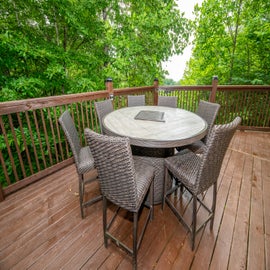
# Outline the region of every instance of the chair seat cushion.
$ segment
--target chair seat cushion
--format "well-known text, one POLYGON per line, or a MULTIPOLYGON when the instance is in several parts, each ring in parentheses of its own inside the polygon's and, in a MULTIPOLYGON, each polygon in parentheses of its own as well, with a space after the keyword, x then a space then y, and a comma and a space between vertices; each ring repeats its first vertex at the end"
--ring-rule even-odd
POLYGON ((186 150, 181 151, 175 155, 171 157, 166 158, 165 161, 165 166, 171 171, 175 178, 176 178, 186 186, 191 191, 195 193, 196 193, 197 189, 197 185, 196 181, 201 163, 201 157, 190 151, 185 149, 186 150))
POLYGON ((87 147, 82 147, 80 150, 79 157, 78 172, 78 173, 83 174, 93 169, 94 169, 94 159, 90 150, 89 146, 85 146, 87 147))

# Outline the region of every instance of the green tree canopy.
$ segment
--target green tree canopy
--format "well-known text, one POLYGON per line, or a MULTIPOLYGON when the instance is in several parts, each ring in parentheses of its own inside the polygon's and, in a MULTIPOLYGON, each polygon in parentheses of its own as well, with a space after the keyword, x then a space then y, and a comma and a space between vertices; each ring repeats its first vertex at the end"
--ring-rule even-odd
POLYGON ((187 44, 190 32, 190 25, 176 7, 175 1, 169 0, 130 1, 101 0, 7 0, 1 3, 0 11, 0 88, 2 101, 44 96, 104 89, 104 80, 108 77, 112 77, 118 87, 145 85, 153 83, 153 78, 157 77, 162 80, 165 76, 161 63, 174 53, 181 53, 187 44))
POLYGON ((270 2, 262 0, 205 0, 201 7, 196 6, 195 11, 197 15, 194 25, 195 34, 193 51, 192 56, 185 70, 181 84, 210 84, 212 75, 218 75, 220 84, 270 84, 270 2))

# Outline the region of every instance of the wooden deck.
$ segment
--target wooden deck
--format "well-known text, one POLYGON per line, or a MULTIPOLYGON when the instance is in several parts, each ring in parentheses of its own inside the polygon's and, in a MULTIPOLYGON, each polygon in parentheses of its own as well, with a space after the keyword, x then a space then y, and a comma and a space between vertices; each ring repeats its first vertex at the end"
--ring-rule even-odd
MULTIPOLYGON (((153 222, 147 228, 138 256, 138 269, 253 269, 270 269, 270 133, 248 132, 237 132, 226 154, 218 183, 218 193, 216 214, 213 231, 209 231, 209 224, 204 228, 197 237, 195 251, 191 252, 189 236, 167 206, 162 212, 160 205, 155 206, 155 214, 153 222)), ((110 242, 108 249, 103 246, 102 221, 102 206, 100 202, 87 209, 86 219, 82 220, 80 215, 77 191, 77 179, 75 167, 72 165, 46 178, 7 197, 5 201, 0 204, 0 269, 73 269, 132 269, 131 259, 126 253, 110 242)), ((115 232, 122 235, 127 241, 131 240, 128 217, 123 214, 119 221, 122 230, 115 232)), ((187 207, 189 199, 186 193, 182 200, 177 199, 176 203, 181 207, 187 207)), ((89 193, 97 192, 98 186, 93 184, 89 189, 89 193)), ((205 196, 206 201, 210 201, 212 193, 210 189, 205 196)), ((199 208, 199 219, 205 214, 199 208)), ((190 211, 188 207, 185 214, 189 215, 190 211)))

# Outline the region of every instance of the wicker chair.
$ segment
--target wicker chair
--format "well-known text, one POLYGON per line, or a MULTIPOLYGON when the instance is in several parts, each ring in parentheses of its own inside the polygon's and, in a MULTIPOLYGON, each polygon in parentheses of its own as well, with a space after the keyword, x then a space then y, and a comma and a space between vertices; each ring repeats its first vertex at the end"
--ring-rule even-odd
POLYGON ((72 151, 75 161, 76 168, 79 180, 79 198, 81 214, 81 217, 84 218, 84 208, 91 205, 98 201, 102 199, 101 195, 95 197, 88 201, 84 201, 84 197, 85 185, 86 183, 91 182, 97 180, 97 172, 94 166, 94 160, 92 155, 88 146, 81 147, 79 136, 73 120, 69 112, 70 111, 65 111, 58 120, 64 132, 72 151), (85 174, 91 175, 90 179, 85 179, 85 174))
POLYGON ((169 172, 174 177, 180 181, 180 188, 182 185, 192 194, 193 207, 192 224, 190 227, 188 224, 170 199, 170 195, 175 189, 179 188, 179 185, 174 185, 172 189, 164 193, 162 208, 166 202, 178 219, 191 234, 192 250, 194 250, 195 240, 195 235, 207 222, 211 220, 210 229, 213 228, 216 200, 217 186, 217 181, 220 171, 223 159, 229 144, 234 133, 241 121, 241 117, 236 117, 231 123, 213 126, 208 138, 205 151, 202 155, 195 154, 194 152, 184 150, 171 157, 165 158, 165 181, 164 185, 168 185, 166 181, 171 181, 169 177, 169 172), (196 227, 197 201, 206 209, 209 214, 205 221, 197 228, 196 227), (213 185, 213 200, 211 209, 197 196, 201 194, 213 185))
POLYGON ((139 248, 147 225, 153 217, 153 191, 154 167, 151 166, 137 159, 133 159, 129 141, 129 139, 124 137, 112 137, 96 133, 89 129, 85 129, 85 135, 94 157, 96 166, 98 171, 103 199, 103 219, 104 241, 105 247, 107 247, 108 239, 110 239, 133 256, 133 268, 136 269, 137 265, 137 252, 139 248), (110 231, 111 225, 113 224, 119 210, 117 210, 111 220, 107 224, 107 200, 108 200, 117 206, 133 213, 133 247, 132 249, 115 237, 110 231), (143 205, 149 209, 149 211, 143 227, 141 235, 137 239, 138 221, 139 211, 143 205), (149 190, 151 198, 149 204, 144 204, 144 203, 149 190))
POLYGON ((181 147, 180 147, 175 148, 179 151, 183 150, 185 148, 189 149, 189 150, 198 154, 202 154, 204 150, 209 134, 213 126, 218 113, 220 108, 220 104, 200 100, 198 108, 196 112, 196 114, 200 116, 207 122, 208 126, 207 130, 207 134, 204 138, 189 145, 181 147))
POLYGON ((107 100, 95 102, 94 104, 95 108, 98 118, 100 126, 100 130, 103 135, 104 133, 104 132, 102 120, 106 115, 114 110, 113 107, 112 101, 109 99, 107 99, 107 100))
POLYGON ((158 106, 164 106, 168 107, 177 108, 177 97, 175 96, 158 96, 158 106))
POLYGON ((139 106, 145 106, 145 95, 128 95, 127 100, 128 98, 128 107, 139 106))

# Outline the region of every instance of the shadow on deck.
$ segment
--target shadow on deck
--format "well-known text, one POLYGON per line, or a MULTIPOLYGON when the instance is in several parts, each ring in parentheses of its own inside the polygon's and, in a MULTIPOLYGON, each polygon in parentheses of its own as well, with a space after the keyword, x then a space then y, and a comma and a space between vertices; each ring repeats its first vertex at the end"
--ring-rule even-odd
MULTIPOLYGON (((211 232, 208 225, 200 232, 196 239, 195 251, 191 252, 189 236, 166 205, 163 212, 160 205, 155 206, 155 214, 153 222, 149 224, 138 255, 138 269, 270 269, 270 137, 270 133, 254 132, 243 132, 237 131, 225 156, 218 183, 217 207, 213 231, 211 232)), ((0 205, 0 269, 128 269, 132 268, 131 259, 128 255, 113 244, 109 244, 108 249, 104 248, 102 228, 102 205, 101 201, 86 210, 86 217, 83 221, 80 216, 76 170, 73 165, 49 176, 44 179, 9 196, 0 205)), ((127 241, 131 241, 131 233, 128 218, 123 214, 119 221, 122 230, 115 232, 122 235, 127 241)), ((186 215, 190 215, 189 198, 185 193, 181 201, 177 196, 176 203, 181 207, 186 207, 186 215)), ((88 195, 98 192, 98 185, 94 184, 88 187, 88 195)), ((210 189, 205 196, 206 202, 210 200, 212 193, 210 189)), ((199 208, 198 220, 204 214, 199 208)))

